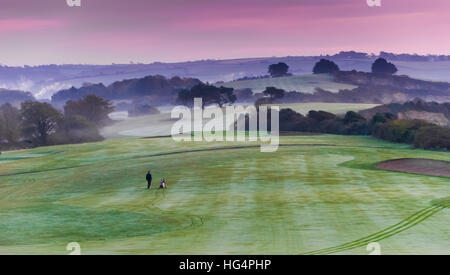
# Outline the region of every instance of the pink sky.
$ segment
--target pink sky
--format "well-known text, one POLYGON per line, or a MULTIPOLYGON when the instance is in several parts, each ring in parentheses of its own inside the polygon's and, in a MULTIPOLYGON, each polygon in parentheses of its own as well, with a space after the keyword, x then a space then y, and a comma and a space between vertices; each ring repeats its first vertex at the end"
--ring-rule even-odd
POLYGON ((66 5, 66 0, 0 0, 0 64, 10 65, 64 63, 89 63, 101 64, 139 62, 149 63, 156 61, 169 62, 204 59, 220 59, 248 57, 282 56, 331 54, 343 50, 352 50, 377 53, 381 50, 400 53, 439 54, 450 54, 450 0, 382 0, 382 7, 370 8, 364 0, 146 0, 82 0, 82 8, 71 8, 66 5))

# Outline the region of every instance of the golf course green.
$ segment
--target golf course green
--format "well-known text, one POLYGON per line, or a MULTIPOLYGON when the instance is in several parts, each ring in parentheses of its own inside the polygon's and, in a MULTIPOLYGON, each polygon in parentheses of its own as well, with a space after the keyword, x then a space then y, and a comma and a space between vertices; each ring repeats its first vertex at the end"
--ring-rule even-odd
POLYGON ((450 245, 450 213, 448 209, 450 198, 450 181, 448 177, 389 171, 376 168, 378 163, 389 160, 418 158, 450 161, 450 153, 413 149, 407 145, 384 142, 370 137, 318 135, 314 136, 281 136, 278 152, 261 154, 258 143, 218 142, 175 142, 170 138, 141 138, 118 139, 97 143, 58 146, 5 152, 0 156, 0 254, 69 254, 65 247, 72 242, 79 242, 82 254, 369 254, 365 247, 371 242, 379 242, 382 254, 448 254, 450 245), (145 177, 149 169, 153 175, 153 188, 147 191, 145 177), (165 177, 168 189, 157 189, 160 177, 165 177))

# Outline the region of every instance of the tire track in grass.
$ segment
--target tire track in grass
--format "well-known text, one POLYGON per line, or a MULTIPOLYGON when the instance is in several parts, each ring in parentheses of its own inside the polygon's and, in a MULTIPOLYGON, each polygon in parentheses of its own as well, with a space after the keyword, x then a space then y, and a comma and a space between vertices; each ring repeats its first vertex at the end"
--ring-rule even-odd
MULTIPOLYGON (((175 211, 168 210, 164 210, 157 206, 155 205, 160 202, 164 201, 166 195, 165 194, 166 190, 162 190, 162 196, 161 194, 156 197, 149 206, 144 206, 142 207, 148 210, 148 212, 152 213, 151 208, 155 208, 156 209, 162 213, 165 213, 171 216, 171 214, 178 215, 175 211)), ((182 228, 181 228, 174 231, 181 230, 187 230, 194 229, 198 227, 201 227, 204 223, 204 219, 202 216, 190 214, 185 215, 190 219, 191 224, 188 225, 182 228)))
POLYGON ((48 172, 64 170, 69 169, 79 168, 88 166, 90 165, 79 165, 75 166, 65 167, 51 169, 35 171, 29 171, 13 173, 5 174, 0 174, 0 177, 5 177, 22 175, 35 174, 48 172))
POLYGON ((441 211, 450 206, 450 198, 444 198, 431 203, 434 204, 417 212, 409 217, 394 225, 372 234, 363 238, 336 246, 318 250, 311 251, 306 253, 300 253, 306 255, 320 255, 331 254, 353 249, 363 247, 372 242, 377 242, 395 235, 400 233, 426 220, 441 211))

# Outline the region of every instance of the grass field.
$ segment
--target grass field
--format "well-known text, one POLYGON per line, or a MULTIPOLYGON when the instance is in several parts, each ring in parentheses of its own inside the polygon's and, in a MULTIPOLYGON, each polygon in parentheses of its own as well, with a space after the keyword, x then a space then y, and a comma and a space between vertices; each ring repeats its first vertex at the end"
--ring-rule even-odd
POLYGON ((97 143, 67 146, 46 147, 30 150, 4 152, 0 158, 0 254, 24 253, 67 254, 66 245, 71 242, 80 242, 82 254, 303 254, 307 253, 328 254, 368 254, 365 247, 368 242, 379 241, 382 254, 448 254, 450 245, 449 178, 388 171, 376 169, 377 163, 391 159, 416 157, 450 161, 450 153, 414 150, 405 145, 388 143, 365 137, 323 135, 311 136, 281 137, 282 145, 276 153, 260 153, 259 149, 247 143, 175 143, 170 138, 124 139, 97 143), (146 190, 145 173, 151 168, 156 182, 162 176, 167 178, 168 190, 146 190))
MULTIPOLYGON (((172 126, 175 121, 170 119, 170 113, 163 113, 155 115, 148 115, 137 117, 133 117, 127 118, 127 114, 123 112, 116 112, 118 113, 113 113, 112 118, 119 121, 118 122, 101 130, 101 134, 107 139, 114 139, 128 137, 146 137, 165 136, 170 135, 172 126)), ((275 104, 281 108, 281 109, 290 108, 304 115, 305 115, 311 110, 321 110, 337 114, 343 114, 349 111, 357 111, 372 108, 379 105, 373 104, 333 103, 318 103, 304 103, 282 104, 275 104)))
POLYGON ((272 86, 287 91, 295 91, 305 93, 313 93, 317 87, 318 87, 331 92, 337 92, 342 89, 351 89, 356 88, 356 86, 340 83, 335 83, 331 75, 296 75, 292 76, 275 78, 269 78, 228 82, 214 84, 217 86, 221 86, 230 87, 236 89, 241 89, 248 88, 252 89, 254 93, 258 93, 264 91, 266 87, 272 86))

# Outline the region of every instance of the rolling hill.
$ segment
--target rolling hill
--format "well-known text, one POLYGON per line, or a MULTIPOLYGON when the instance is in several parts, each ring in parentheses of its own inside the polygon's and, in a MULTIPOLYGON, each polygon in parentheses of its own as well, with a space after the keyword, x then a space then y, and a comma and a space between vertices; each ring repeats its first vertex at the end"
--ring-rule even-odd
POLYGON ((253 90, 254 93, 261 93, 265 88, 270 86, 285 90, 286 91, 294 91, 312 94, 317 87, 328 91, 337 93, 339 90, 356 88, 358 86, 335 82, 331 75, 313 75, 298 75, 274 78, 266 78, 234 81, 230 82, 219 82, 214 85, 221 86, 237 89, 244 89, 248 88, 253 90))

